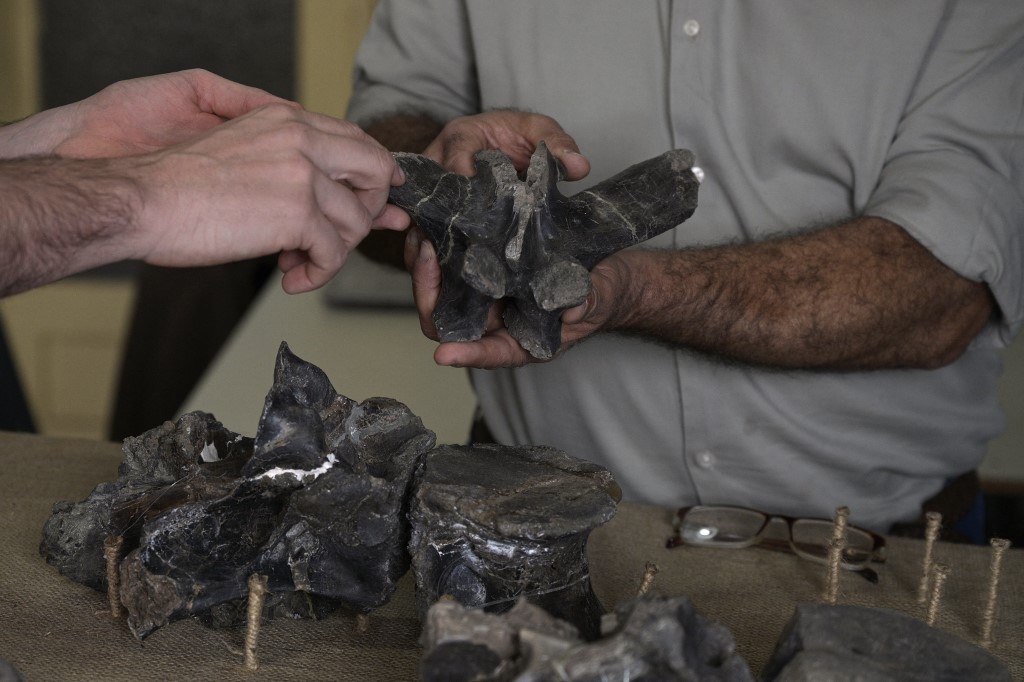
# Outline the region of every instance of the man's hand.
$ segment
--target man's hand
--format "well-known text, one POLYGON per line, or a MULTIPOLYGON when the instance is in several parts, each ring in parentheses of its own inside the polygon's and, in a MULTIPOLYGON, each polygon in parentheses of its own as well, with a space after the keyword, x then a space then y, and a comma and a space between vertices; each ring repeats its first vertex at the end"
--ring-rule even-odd
POLYGON ((391 155, 353 124, 283 104, 272 104, 213 128, 197 138, 146 157, 140 169, 143 207, 138 255, 151 263, 170 266, 206 264, 281 252, 279 264, 284 273, 283 286, 290 293, 305 292, 325 284, 345 262, 348 254, 372 227, 403 230, 409 222, 404 212, 386 203, 390 186, 404 181, 391 155))
POLYGON ((80 158, 94 158, 123 156, 153 152, 185 141, 229 119, 235 118, 267 104, 276 103, 296 107, 300 106, 260 90, 229 81, 204 70, 196 69, 180 72, 122 81, 111 85, 85 100, 46 111, 3 129, 2 157, 49 154, 80 158))
MULTIPOLYGON (((629 332, 677 347, 686 347, 741 362, 772 367, 843 371, 891 368, 938 368, 959 357, 996 309, 991 294, 983 283, 967 280, 944 265, 900 227, 882 219, 867 217, 779 240, 676 251, 630 249, 615 254, 598 264, 591 273, 593 290, 585 305, 563 312, 562 350, 597 330, 629 332)), ((439 364, 488 368, 519 365, 533 361, 504 330, 495 314, 484 337, 475 342, 441 344, 434 355, 439 364)), ((426 320, 439 290, 440 276, 431 248, 417 246, 420 255, 411 262, 421 319, 426 320)), ((423 322, 428 336, 433 326, 423 322)))
MULTIPOLYGON (((475 174, 474 155, 481 150, 498 149, 508 156, 518 171, 523 172, 540 142, 544 141, 565 170, 567 180, 577 180, 586 176, 590 169, 589 162, 582 156, 574 139, 553 119, 547 116, 517 111, 493 111, 459 118, 448 123, 434 141, 422 152, 450 171, 468 175, 475 174)), ((476 342, 442 343, 435 353, 435 361, 440 365, 483 367, 517 366, 537 361, 508 333, 501 316, 501 302, 491 308, 485 335, 476 342)), ((438 341, 432 317, 440 291, 441 273, 433 247, 419 229, 410 231, 406 242, 405 255, 406 266, 412 275, 414 294, 424 335, 438 341)), ((591 315, 571 326, 563 328, 563 349, 595 330, 591 315)), ((586 305, 566 312, 567 316, 580 315, 586 305)))
POLYGON ((386 202, 390 186, 405 181, 392 156, 354 124, 305 111, 300 106, 199 70, 118 83, 82 102, 42 113, 0 129, 0 248, 12 255, 0 281, 0 294, 12 293, 110 262, 131 258, 168 266, 204 266, 280 252, 284 289, 294 294, 321 286, 340 269, 350 251, 372 228, 405 229, 409 216, 386 202))
POLYGON ((519 172, 524 171, 539 143, 543 140, 565 169, 568 180, 580 180, 590 172, 590 162, 582 155, 574 139, 553 119, 547 116, 517 111, 501 110, 458 118, 448 123, 439 135, 423 152, 448 170, 465 175, 472 175, 476 172, 473 159, 476 152, 487 149, 497 149, 505 153, 519 172))
MULTIPOLYGON (((563 312, 560 353, 599 330, 612 330, 625 322, 625 313, 637 295, 636 290, 629 287, 629 283, 635 281, 629 271, 631 265, 639 264, 638 253, 623 252, 613 255, 598 264, 591 273, 592 291, 585 303, 563 312)), ((529 354, 508 331, 502 319, 502 306, 500 302, 491 307, 484 335, 477 341, 440 343, 434 354, 435 363, 446 366, 483 368, 516 367, 541 361, 529 354)), ((439 340, 432 316, 441 288, 441 272, 433 246, 418 227, 409 231, 406 243, 406 265, 412 275, 415 300, 423 332, 428 338, 439 340)))

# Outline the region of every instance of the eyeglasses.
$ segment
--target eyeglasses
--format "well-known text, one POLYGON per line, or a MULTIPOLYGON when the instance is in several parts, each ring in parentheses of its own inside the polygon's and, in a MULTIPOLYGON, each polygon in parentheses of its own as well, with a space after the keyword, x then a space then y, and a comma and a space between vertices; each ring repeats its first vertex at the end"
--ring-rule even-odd
MULTIPOLYGON (((667 548, 689 545, 738 549, 754 546, 779 551, 787 551, 809 560, 824 564, 828 563, 829 546, 834 532, 834 522, 826 519, 794 518, 741 507, 727 506, 695 506, 678 509, 673 524, 675 534, 666 541, 667 548), (784 521, 788 530, 788 539, 765 538, 765 531, 774 519, 784 521)), ((885 562, 885 539, 876 533, 852 526, 847 526, 845 547, 841 555, 840 566, 845 569, 858 572, 871 582, 877 583, 878 574, 867 565, 871 562, 885 562)))

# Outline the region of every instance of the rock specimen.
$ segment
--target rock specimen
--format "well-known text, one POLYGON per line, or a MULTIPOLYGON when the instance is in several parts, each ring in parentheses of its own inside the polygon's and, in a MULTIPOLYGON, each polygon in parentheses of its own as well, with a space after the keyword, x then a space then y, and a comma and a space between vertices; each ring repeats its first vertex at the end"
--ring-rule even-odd
POLYGON ((587 644, 579 638, 572 627, 522 600, 508 613, 497 615, 464 608, 453 602, 438 602, 429 611, 422 640, 426 651, 420 668, 425 682, 483 682, 513 680, 520 682, 597 682, 605 680, 629 680, 633 682, 660 682, 666 680, 713 680, 725 682, 750 682, 754 679, 746 663, 735 652, 735 642, 725 627, 703 618, 686 598, 642 597, 624 604, 607 616, 605 637, 587 644))
POLYGON ((304 615, 323 612, 341 603, 363 613, 385 603, 408 568, 406 507, 413 474, 423 454, 434 445, 434 435, 401 403, 381 397, 358 403, 338 394, 320 369, 295 357, 283 343, 254 442, 227 431, 209 415, 195 412, 124 443, 126 456, 117 481, 100 485, 86 501, 73 505, 59 502, 45 528, 41 552, 65 574, 94 587, 106 587, 102 554, 105 536, 123 536, 127 555, 120 563, 120 597, 129 614, 129 626, 140 639, 169 621, 195 614, 220 625, 235 618, 246 595, 248 576, 257 573, 268 577, 270 612, 304 615))
POLYGON ((100 483, 82 503, 58 502, 45 525, 40 550, 44 557, 67 577, 98 590, 105 590, 107 586, 103 541, 110 536, 123 536, 125 547, 135 546, 145 523, 158 517, 167 510, 186 502, 225 494, 252 453, 253 440, 227 430, 208 413, 194 412, 183 416, 175 423, 168 422, 139 436, 125 439, 123 446, 124 457, 116 481, 100 483))
POLYGON ((842 605, 836 606, 806 603, 798 605, 761 677, 764 681, 783 680, 790 682, 823 680, 873 682, 951 682, 960 680, 1008 682, 1013 678, 1004 664, 987 651, 952 634, 930 626, 906 614, 887 609, 842 605))
POLYGON ((424 653, 421 663, 421 677, 424 682, 456 682, 472 680, 512 680, 529 665, 546 664, 551 660, 548 649, 553 647, 558 653, 583 644, 576 628, 566 622, 556 618, 543 609, 520 598, 511 609, 499 615, 465 607, 453 600, 443 600, 435 603, 428 611, 421 637, 424 653), (540 643, 550 643, 551 647, 543 647, 540 643), (529 642, 535 642, 540 646, 534 647, 529 642))
POLYGON ((612 253, 647 240, 674 227, 690 217, 696 208, 699 180, 693 169, 694 157, 688 150, 674 150, 633 166, 587 190, 565 197, 557 188, 563 170, 542 142, 532 157, 524 179, 520 179, 507 155, 493 149, 477 153, 475 175, 470 177, 449 173, 428 157, 411 154, 395 155, 406 176, 405 184, 391 189, 390 201, 409 212, 435 245, 443 273, 442 290, 433 317, 442 341, 476 340, 484 333, 487 313, 495 300, 505 299, 504 320, 511 334, 536 358, 550 358, 560 346, 560 312, 584 302, 591 289, 589 269, 612 253))
POLYGON ((585 548, 590 530, 612 518, 620 493, 610 474, 603 468, 544 446, 518 448, 483 445, 470 447, 441 445, 426 456, 410 509, 412 529, 410 544, 421 618, 439 598, 450 597, 465 605, 493 611, 508 611, 520 596, 573 624, 588 638, 597 637, 603 610, 591 587, 585 548))

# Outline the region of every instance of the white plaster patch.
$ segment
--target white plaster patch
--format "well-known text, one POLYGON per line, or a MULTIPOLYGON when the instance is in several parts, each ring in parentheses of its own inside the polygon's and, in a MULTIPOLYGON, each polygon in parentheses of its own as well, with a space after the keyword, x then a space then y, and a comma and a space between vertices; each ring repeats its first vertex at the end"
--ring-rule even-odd
POLYGON ((276 467, 261 474, 255 478, 276 478, 283 475, 291 474, 300 480, 304 480, 309 477, 315 479, 329 470, 337 463, 337 459, 333 453, 329 453, 321 466, 311 470, 287 469, 276 467))
POLYGON ((206 444, 200 453, 200 456, 203 462, 215 462, 220 460, 219 453, 214 443, 211 442, 206 444))

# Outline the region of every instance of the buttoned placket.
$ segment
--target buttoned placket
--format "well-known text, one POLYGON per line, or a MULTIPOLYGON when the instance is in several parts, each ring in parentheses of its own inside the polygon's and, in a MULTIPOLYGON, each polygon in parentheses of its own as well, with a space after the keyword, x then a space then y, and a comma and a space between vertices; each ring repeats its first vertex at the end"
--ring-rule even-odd
MULTIPOLYGON (((707 46, 706 28, 708 24, 707 3, 691 0, 672 0, 667 85, 670 123, 672 127, 673 148, 689 148, 686 130, 693 129, 694 123, 687 118, 692 115, 696 89, 705 81, 700 73, 707 46)), ((676 351, 676 368, 682 412, 683 446, 682 458, 699 501, 703 499, 708 491, 715 489, 714 480, 721 475, 718 458, 711 445, 708 408, 699 397, 696 389, 687 387, 697 385, 693 377, 685 377, 682 365, 683 351, 676 351)), ((678 232, 674 237, 674 246, 680 247, 678 232)))

